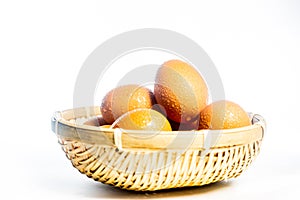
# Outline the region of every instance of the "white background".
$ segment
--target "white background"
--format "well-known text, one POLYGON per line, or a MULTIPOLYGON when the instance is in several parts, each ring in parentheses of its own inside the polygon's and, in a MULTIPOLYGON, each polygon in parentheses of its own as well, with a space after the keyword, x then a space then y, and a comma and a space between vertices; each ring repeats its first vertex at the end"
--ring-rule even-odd
POLYGON ((78 1, 0 1, 0 36, 1 138, 0 152, 1 186, 0 197, 7 199, 120 199, 169 198, 238 199, 295 199, 299 195, 300 163, 299 132, 300 94, 299 96, 300 74, 300 4, 298 0, 272 1, 150 1, 78 1), (240 104, 245 110, 261 114, 267 119, 268 129, 263 142, 261 154, 245 174, 234 180, 199 188, 147 194, 137 194, 121 191, 90 180, 76 171, 65 157, 58 144, 55 136, 50 129, 50 119, 54 111, 71 108, 73 104, 73 91, 77 75, 87 56, 100 44, 114 35, 134 29, 151 27, 169 29, 184 34, 202 46, 214 62, 222 78, 227 98, 240 104))

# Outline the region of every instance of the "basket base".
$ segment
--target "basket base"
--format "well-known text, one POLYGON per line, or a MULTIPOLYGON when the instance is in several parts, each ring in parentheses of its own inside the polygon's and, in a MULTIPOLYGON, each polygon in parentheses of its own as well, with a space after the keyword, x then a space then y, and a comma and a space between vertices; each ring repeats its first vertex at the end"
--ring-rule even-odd
POLYGON ((150 151, 145 152, 128 150, 125 149, 121 151, 114 147, 87 144, 72 140, 68 140, 58 139, 68 159, 70 159, 74 167, 78 169, 80 172, 97 181, 124 189, 128 190, 143 191, 151 191, 174 188, 193 186, 200 186, 232 178, 237 177, 246 169, 259 153, 261 141, 256 141, 250 144, 213 149, 203 157, 201 156, 202 150, 187 150, 183 152, 178 150, 150 151))

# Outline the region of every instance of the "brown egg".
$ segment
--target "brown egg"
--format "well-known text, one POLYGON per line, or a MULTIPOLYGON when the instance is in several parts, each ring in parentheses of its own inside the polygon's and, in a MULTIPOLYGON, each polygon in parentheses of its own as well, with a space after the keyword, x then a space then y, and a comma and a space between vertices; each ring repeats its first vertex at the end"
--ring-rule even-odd
POLYGON ((125 113, 132 110, 140 108, 151 108, 154 103, 154 97, 152 92, 148 89, 144 87, 137 85, 123 85, 125 86, 120 86, 114 89, 107 93, 105 97, 103 99, 101 107, 101 112, 103 117, 106 122, 110 124, 114 122, 116 119, 125 113))
POLYGON ((172 131, 170 124, 166 118, 160 113, 156 111, 155 110, 142 108, 143 109, 138 109, 130 111, 126 113, 116 120, 112 126, 113 127, 117 127, 128 130, 140 130, 161 131, 172 131))
POLYGON ((173 131, 184 131, 193 130, 197 130, 199 125, 198 120, 192 121, 185 123, 180 123, 173 121, 169 119, 169 121, 173 131))
POLYGON ((226 129, 242 127, 246 126, 251 125, 250 119, 247 113, 237 104, 229 101, 223 100, 222 101, 218 101, 211 104, 206 107, 202 110, 200 114, 200 118, 199 129, 211 129, 215 130, 222 129, 226 129))
POLYGON ((163 106, 167 113, 168 118, 169 118, 176 122, 181 122, 185 123, 189 122, 194 119, 207 104, 208 94, 208 90, 206 84, 204 80, 198 71, 190 65, 182 61, 178 60, 171 60, 164 63, 159 69, 157 73, 155 82, 154 93, 157 103, 163 106))

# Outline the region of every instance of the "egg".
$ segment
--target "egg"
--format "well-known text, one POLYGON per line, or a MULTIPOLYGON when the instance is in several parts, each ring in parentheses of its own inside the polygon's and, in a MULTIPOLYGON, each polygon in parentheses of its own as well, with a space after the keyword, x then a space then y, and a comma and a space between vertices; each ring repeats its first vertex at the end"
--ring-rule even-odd
POLYGON ((187 123, 194 120, 195 117, 199 116, 200 111, 207 105, 208 95, 208 89, 205 81, 199 72, 193 67, 187 63, 180 60, 170 60, 162 64, 162 65, 158 70, 156 76, 154 90, 154 95, 156 100, 158 104, 162 105, 166 111, 168 118, 176 122, 180 122, 187 123))
POLYGON ((103 118, 108 124, 112 124, 115 120, 125 113, 132 110, 140 108, 151 108, 155 101, 153 94, 149 89, 138 85, 133 84, 131 85, 126 85, 120 86, 108 92, 105 96, 102 101, 101 107, 101 111, 103 118))
POLYGON ((169 119, 169 121, 173 131, 184 131, 193 130, 197 130, 199 125, 198 122, 198 120, 193 121, 186 123, 180 123, 173 121, 169 119))
POLYGON ((200 114, 200 118, 199 129, 208 129, 217 130, 224 129, 237 128, 246 126, 251 125, 250 119, 246 111, 241 107, 237 104, 233 102, 225 100, 221 100, 221 101, 214 102, 203 109, 200 114))
POLYGON ((158 131, 172 131, 171 125, 170 124, 166 117, 165 117, 160 113, 152 109, 148 109, 143 108, 130 111, 126 113, 119 118, 112 124, 112 128, 116 127, 128 130, 139 130, 158 131))

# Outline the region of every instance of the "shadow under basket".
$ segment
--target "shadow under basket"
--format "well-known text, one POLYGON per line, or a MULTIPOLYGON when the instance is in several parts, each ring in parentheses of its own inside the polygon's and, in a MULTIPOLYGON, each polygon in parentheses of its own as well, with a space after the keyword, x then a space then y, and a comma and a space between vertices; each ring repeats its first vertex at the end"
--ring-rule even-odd
POLYGON ((92 179, 127 190, 146 191, 153 191, 157 190, 190 186, 199 186, 208 184, 237 177, 245 170, 258 155, 263 137, 265 128, 265 121, 260 115, 249 113, 252 123, 252 125, 240 128, 220 130, 176 131, 144 132, 146 131, 130 131, 118 129, 112 129, 86 125, 83 123, 90 119, 101 116, 100 107, 86 107, 80 108, 72 109, 55 113, 52 119, 52 129, 56 134, 64 152, 75 168, 92 179))

